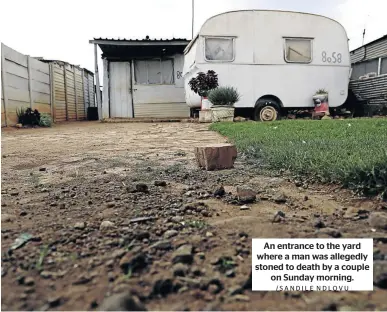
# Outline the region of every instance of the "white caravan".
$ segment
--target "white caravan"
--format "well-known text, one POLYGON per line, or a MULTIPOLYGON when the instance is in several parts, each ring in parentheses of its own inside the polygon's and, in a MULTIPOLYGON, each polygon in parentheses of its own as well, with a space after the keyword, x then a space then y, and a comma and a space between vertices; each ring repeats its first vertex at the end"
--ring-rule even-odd
POLYGON ((334 20, 318 15, 295 12, 258 10, 243 10, 223 13, 212 17, 205 22, 199 33, 186 47, 183 73, 185 81, 185 96, 188 106, 192 108, 201 107, 201 98, 190 90, 188 81, 198 73, 213 70, 217 73, 220 86, 231 86, 237 88, 242 97, 235 105, 236 109, 247 108, 251 111, 253 119, 266 121, 275 120, 288 110, 314 108, 313 96, 318 89, 325 89, 329 94, 329 106, 334 108, 342 105, 346 101, 351 67, 347 35, 343 26, 334 20))

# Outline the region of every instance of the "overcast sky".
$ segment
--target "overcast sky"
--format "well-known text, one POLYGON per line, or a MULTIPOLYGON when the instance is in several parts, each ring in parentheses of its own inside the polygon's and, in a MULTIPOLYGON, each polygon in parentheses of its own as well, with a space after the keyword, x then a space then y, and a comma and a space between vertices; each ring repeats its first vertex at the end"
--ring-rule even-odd
MULTIPOLYGON (((94 62, 93 47, 87 42, 95 37, 136 38, 143 39, 147 34, 152 38, 186 38, 191 39, 191 0, 111 0, 107 1, 93 0, 69 0, 65 1, 49 0, 1 0, 0 41, 19 52, 33 56, 39 56, 49 59, 58 59, 87 68, 94 71, 94 62)), ((320 14, 336 19, 346 28, 349 39, 350 50, 361 46, 363 29, 366 24, 365 43, 387 34, 387 23, 385 15, 387 5, 386 0, 204 0, 195 0, 195 34, 207 18, 219 13, 231 10, 244 9, 273 9, 299 11, 320 14)))

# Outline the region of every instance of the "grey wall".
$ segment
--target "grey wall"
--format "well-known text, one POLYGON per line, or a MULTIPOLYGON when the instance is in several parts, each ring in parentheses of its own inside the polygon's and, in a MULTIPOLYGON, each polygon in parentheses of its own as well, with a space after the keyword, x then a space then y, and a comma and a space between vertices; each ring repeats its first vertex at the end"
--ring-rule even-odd
POLYGON ((28 56, 22 54, 2 44, 1 46, 2 68, 2 104, 1 108, 2 126, 9 125, 15 125, 17 122, 17 110, 21 108, 28 108, 37 109, 42 113, 51 113, 51 99, 50 76, 50 68, 49 64, 44 63, 28 56))
POLYGON ((86 118, 86 108, 90 106, 95 106, 94 75, 87 71, 64 62, 54 62, 46 63, 18 52, 10 48, 1 43, 1 76, 2 80, 1 87, 1 126, 12 126, 18 123, 17 110, 29 108, 36 109, 41 113, 47 113, 53 116, 54 121, 73 120, 80 120, 86 118))

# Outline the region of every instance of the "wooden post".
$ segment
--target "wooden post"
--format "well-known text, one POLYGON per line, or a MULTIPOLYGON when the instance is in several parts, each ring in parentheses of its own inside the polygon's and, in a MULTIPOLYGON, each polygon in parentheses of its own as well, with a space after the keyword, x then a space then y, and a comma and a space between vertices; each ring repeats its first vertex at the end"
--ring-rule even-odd
POLYGON ((30 101, 30 108, 32 109, 33 104, 32 93, 32 82, 31 71, 30 56, 27 56, 27 62, 28 78, 29 95, 30 101))
POLYGON ((68 107, 67 90, 67 86, 66 69, 66 63, 63 64, 64 68, 64 72, 63 70, 64 78, 64 86, 65 102, 66 114, 66 118, 67 122, 69 120, 68 107))
POLYGON ((130 76, 131 92, 132 110, 132 118, 135 118, 134 103, 134 61, 133 58, 130 62, 130 76))
POLYGON ((101 100, 100 85, 99 78, 98 63, 97 48, 97 44, 94 44, 94 49, 95 65, 95 69, 96 87, 96 95, 98 111, 99 119, 102 119, 102 111, 101 100))
POLYGON ((77 92, 77 88, 76 75, 75 66, 73 66, 73 70, 74 82, 74 88, 75 102, 76 116, 76 120, 78 120, 78 107, 77 109, 78 105, 77 92))
POLYGON ((110 116, 109 92, 110 88, 109 73, 109 63, 108 61, 105 57, 103 60, 103 82, 102 103, 102 119, 109 118, 110 116))
POLYGON ((1 68, 2 88, 2 92, 4 104, 3 110, 4 112, 5 126, 9 125, 8 124, 7 116, 8 98, 6 90, 6 78, 5 59, 4 50, 4 46, 1 42, 1 68))
POLYGON ((49 72, 50 90, 50 95, 51 113, 52 121, 55 122, 55 100, 55 91, 54 72, 54 67, 53 63, 49 63, 49 72))

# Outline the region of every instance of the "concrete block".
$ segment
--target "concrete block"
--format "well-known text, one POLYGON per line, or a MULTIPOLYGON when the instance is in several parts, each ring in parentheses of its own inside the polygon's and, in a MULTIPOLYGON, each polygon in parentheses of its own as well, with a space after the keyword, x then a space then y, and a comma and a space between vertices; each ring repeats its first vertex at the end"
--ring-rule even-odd
POLYGON ((208 171, 216 170, 227 169, 233 168, 235 160, 237 156, 237 150, 235 146, 231 144, 212 144, 214 145, 200 146, 195 148, 195 154, 197 163, 199 167, 203 168, 208 171))
POLYGON ((211 123, 212 121, 212 114, 211 110, 203 110, 199 111, 199 122, 202 123, 211 123))

